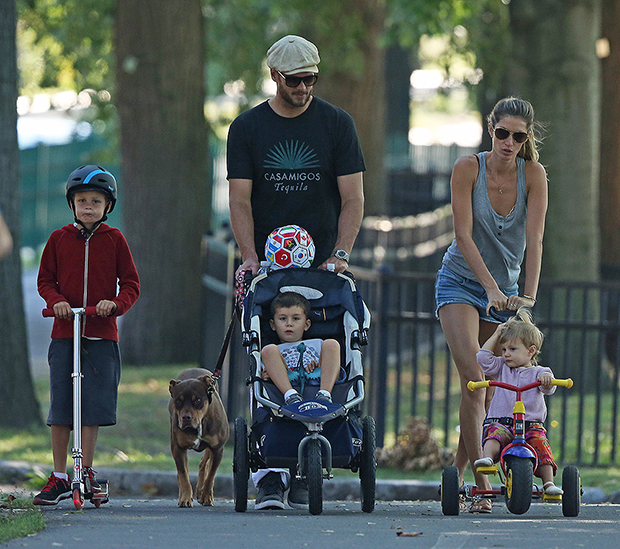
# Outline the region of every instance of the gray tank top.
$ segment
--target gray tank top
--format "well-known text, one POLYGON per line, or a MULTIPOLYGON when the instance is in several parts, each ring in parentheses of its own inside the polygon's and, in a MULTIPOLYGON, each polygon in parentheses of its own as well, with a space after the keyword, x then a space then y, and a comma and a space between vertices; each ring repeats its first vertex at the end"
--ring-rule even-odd
MULTIPOLYGON (((517 283, 526 245, 527 194, 525 176, 525 160, 517 156, 517 196, 515 206, 506 218, 500 215, 492 208, 487 189, 486 166, 486 151, 477 155, 479 166, 478 176, 472 195, 473 227, 473 239, 480 252, 486 266, 501 289, 507 288, 517 283)), ((465 278, 476 280, 475 276, 467 264, 454 238, 443 258, 443 265, 465 278)))

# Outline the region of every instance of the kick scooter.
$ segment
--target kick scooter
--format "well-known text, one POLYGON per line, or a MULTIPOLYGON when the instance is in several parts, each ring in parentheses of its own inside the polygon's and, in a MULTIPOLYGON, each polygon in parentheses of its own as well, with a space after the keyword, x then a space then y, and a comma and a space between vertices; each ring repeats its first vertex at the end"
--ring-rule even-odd
MULTIPOLYGON (((89 499, 95 507, 99 508, 101 504, 109 502, 109 483, 107 479, 96 479, 101 489, 98 493, 93 493, 89 477, 85 471, 82 463, 83 457, 81 442, 82 410, 82 386, 81 359, 81 325, 83 316, 96 316, 96 306, 81 308, 72 308, 73 316, 73 370, 72 374, 73 388, 73 440, 72 457, 74 461, 73 477, 71 485, 73 502, 76 510, 82 510, 85 499, 89 499)), ((55 317, 54 310, 49 308, 43 310, 43 317, 55 317)))

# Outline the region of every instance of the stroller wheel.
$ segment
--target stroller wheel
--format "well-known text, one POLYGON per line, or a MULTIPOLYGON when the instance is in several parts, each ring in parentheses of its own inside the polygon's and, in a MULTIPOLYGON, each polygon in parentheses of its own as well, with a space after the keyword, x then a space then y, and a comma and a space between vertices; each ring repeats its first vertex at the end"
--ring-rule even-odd
POLYGON ((244 417, 236 417, 234 424, 234 454, 233 463, 234 485, 234 491, 235 511, 240 512, 245 512, 247 507, 249 472, 249 448, 247 428, 247 423, 244 417))
POLYGON ((311 514, 316 515, 322 513, 322 483, 323 479, 322 462, 322 453, 321 442, 317 439, 308 441, 306 466, 307 466, 306 474, 308 482, 309 508, 311 514))
POLYGON ((376 431, 374 417, 367 416, 362 419, 362 433, 363 433, 359 472, 361 492, 362 511, 368 513, 373 512, 375 505, 376 473, 376 431))

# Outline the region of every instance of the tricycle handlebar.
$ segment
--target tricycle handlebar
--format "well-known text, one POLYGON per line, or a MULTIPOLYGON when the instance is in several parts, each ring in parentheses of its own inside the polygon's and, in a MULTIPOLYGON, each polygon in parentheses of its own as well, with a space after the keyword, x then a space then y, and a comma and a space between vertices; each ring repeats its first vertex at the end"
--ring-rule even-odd
MULTIPOLYGON (((527 385, 519 387, 494 380, 484 380, 482 381, 469 381, 467 386, 470 391, 491 386, 497 386, 506 389, 516 391, 525 391, 541 385, 540 381, 536 381, 527 385)), ((552 385, 561 386, 568 388, 573 387, 573 382, 571 378, 565 379, 552 379, 552 385)))

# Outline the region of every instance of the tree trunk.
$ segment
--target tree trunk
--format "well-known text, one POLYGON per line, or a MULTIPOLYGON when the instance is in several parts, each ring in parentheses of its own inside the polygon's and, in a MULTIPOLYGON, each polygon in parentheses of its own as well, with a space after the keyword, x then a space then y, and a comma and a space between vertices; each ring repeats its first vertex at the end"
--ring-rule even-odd
POLYGON ((620 38, 618 34, 620 30, 620 0, 603 0, 602 17, 602 36, 609 41, 609 55, 601 60, 602 72, 601 119, 605 138, 601 140, 600 171, 600 220, 601 242, 605 242, 605 247, 601 251, 601 275, 607 279, 620 279, 620 99, 618 93, 620 86, 620 38))
POLYGON ((198 359, 201 274, 200 269, 201 238, 209 226, 211 205, 208 160, 208 133, 204 113, 204 66, 205 62, 204 25, 200 0, 125 0, 118 3, 115 38, 116 46, 117 103, 121 125, 121 139, 124 222, 128 239, 141 279, 141 297, 123 323, 121 338, 124 359, 129 363, 142 364, 173 362, 193 362, 198 359))
POLYGON ((0 261, 0 426, 23 427, 41 424, 40 408, 34 392, 29 365, 27 338, 22 289, 22 277, 20 257, 20 236, 19 221, 20 207, 19 184, 19 154, 17 136, 17 113, 16 108, 18 79, 16 60, 16 8, 14 0, 0 0, 0 86, 0 206, 13 238, 14 244, 12 253, 0 261))
MULTIPOLYGON (((316 95, 342 108, 352 116, 355 122, 363 152, 367 169, 364 175, 365 215, 387 214, 387 196, 384 164, 385 120, 385 78, 384 65, 385 51, 380 45, 380 38, 385 22, 385 6, 382 0, 346 0, 338 4, 340 16, 334 17, 331 25, 318 20, 309 36, 317 36, 316 43, 321 56, 321 78, 316 87, 316 95), (343 42, 337 27, 342 23, 347 24, 356 18, 363 31, 352 35, 345 47, 349 49, 343 52, 343 42), (358 65, 352 71, 349 66, 340 71, 348 51, 352 51, 348 63, 353 56, 359 59, 358 65)), ((309 20, 308 27, 313 24, 309 20)))
POLYGON ((511 19, 514 61, 512 72, 516 88, 526 100, 532 101, 538 119, 548 122, 547 134, 541 154, 541 161, 547 168, 549 179, 549 206, 543 258, 543 274, 552 277, 577 280, 597 280, 599 273, 598 178, 599 154, 599 79, 598 60, 595 54, 595 43, 600 31, 600 0, 521 0, 509 4, 511 19))

